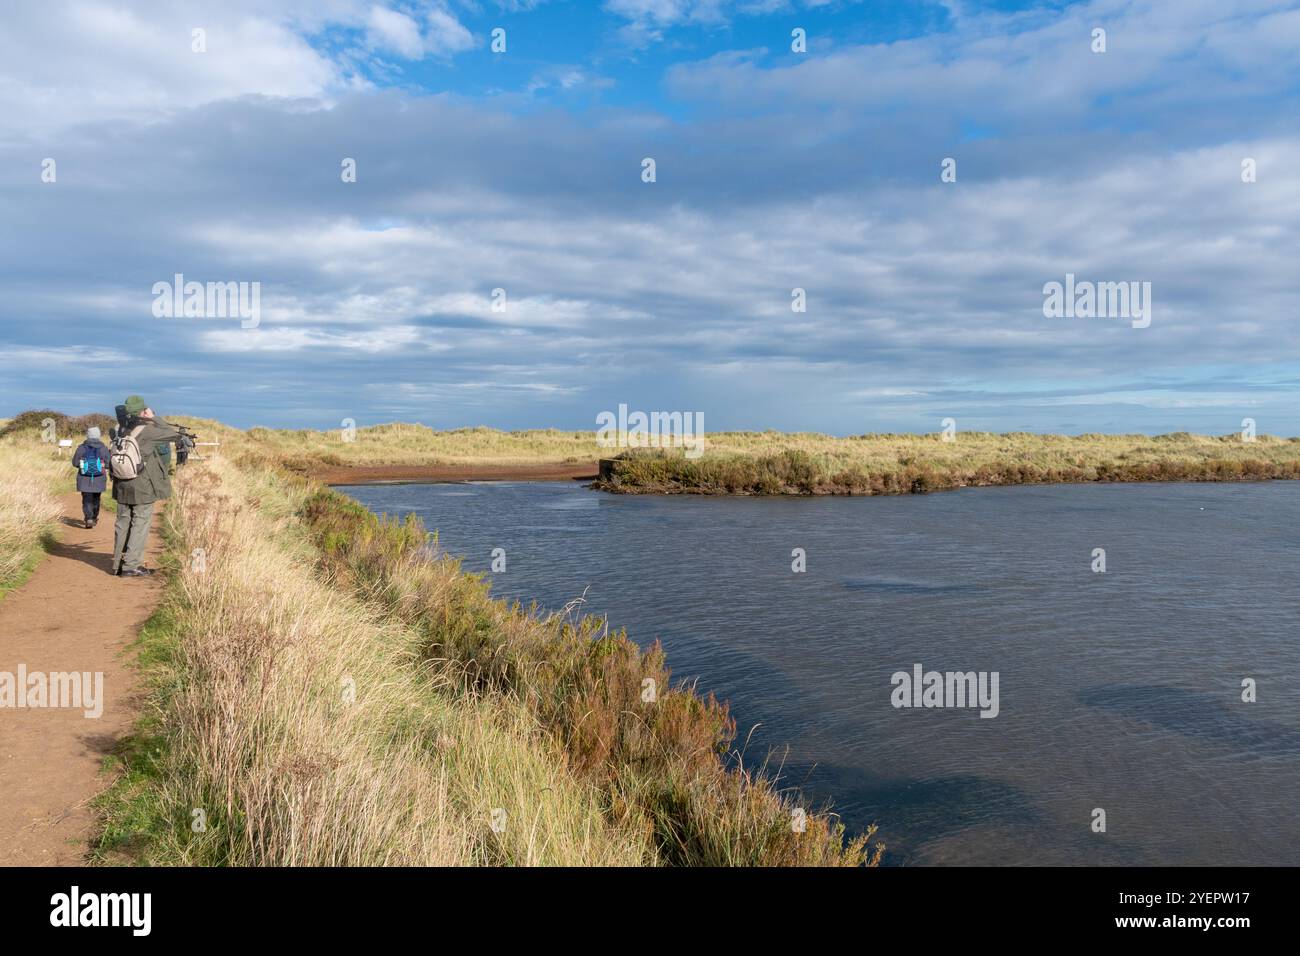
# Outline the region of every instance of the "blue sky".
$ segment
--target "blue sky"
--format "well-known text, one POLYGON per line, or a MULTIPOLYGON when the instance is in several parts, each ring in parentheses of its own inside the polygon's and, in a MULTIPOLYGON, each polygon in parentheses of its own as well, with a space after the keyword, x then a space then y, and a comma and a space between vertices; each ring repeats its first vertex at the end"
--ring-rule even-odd
POLYGON ((401 420, 456 426, 592 428, 604 409, 702 411, 707 430, 934 431, 949 416, 964 430, 1234 433, 1249 416, 1263 433, 1300 434, 1300 268, 1300 3, 1289 0, 1095 0, 1073 3, 624 0, 586 3, 327 0, 223 3, 54 0, 10 7, 0 49, 0 416, 37 405, 87 412, 138 391, 160 410, 220 418, 238 425, 322 427, 401 420), (155 318, 153 285, 179 272, 191 280, 260 282, 261 323, 247 330, 234 318, 155 318), (1069 275, 1096 282, 1151 282, 1152 322, 1043 316, 1043 285, 1069 275), (806 289, 807 312, 791 312, 793 288, 806 289), (792 29, 806 30, 807 53, 791 51, 792 29), (341 181, 343 158, 357 161, 357 182, 341 181), (957 160, 956 182, 940 181, 943 159, 957 160), (656 160, 656 182, 641 181, 643 158, 656 160), (506 53, 489 49, 496 27, 506 30, 506 53), (56 160, 55 182, 42 182, 43 160, 56 160), (1106 52, 1091 50, 1097 27, 1106 30, 1106 52), (205 30, 206 51, 192 50, 193 29, 205 30), (1256 181, 1242 182, 1243 160, 1254 160, 1256 181))

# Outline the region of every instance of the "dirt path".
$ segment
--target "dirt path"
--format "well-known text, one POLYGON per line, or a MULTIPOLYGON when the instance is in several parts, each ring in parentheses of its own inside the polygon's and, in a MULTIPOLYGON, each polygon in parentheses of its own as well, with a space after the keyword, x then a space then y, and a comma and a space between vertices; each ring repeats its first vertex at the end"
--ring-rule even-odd
MULTIPOLYGON (((162 584, 154 578, 117 579, 109 573, 113 541, 113 514, 105 511, 94 530, 82 529, 80 495, 72 494, 63 498, 65 520, 58 541, 25 584, 0 602, 0 673, 18 674, 21 665, 29 672, 103 673, 103 716, 87 719, 83 708, 0 708, 0 865, 63 865, 84 863, 94 822, 89 802, 108 782, 100 772, 103 759, 130 728, 139 703, 135 672, 122 652, 131 643, 159 600, 162 584)), ((147 552, 146 566, 154 566, 160 546, 155 532, 147 552)))
POLYGON ((482 480, 503 480, 530 481, 594 479, 599 471, 598 463, 550 463, 515 465, 486 463, 471 465, 449 464, 415 465, 328 466, 313 472, 313 476, 329 485, 363 484, 385 482, 448 482, 482 480))

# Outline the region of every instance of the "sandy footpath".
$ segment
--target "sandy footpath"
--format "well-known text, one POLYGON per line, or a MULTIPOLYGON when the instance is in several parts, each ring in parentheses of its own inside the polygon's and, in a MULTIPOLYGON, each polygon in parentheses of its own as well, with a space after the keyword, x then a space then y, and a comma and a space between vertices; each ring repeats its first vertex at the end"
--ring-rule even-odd
MULTIPOLYGON (((109 574, 113 540, 113 514, 105 511, 93 531, 81 527, 80 495, 63 496, 64 520, 58 542, 43 559, 27 582, 0 601, 0 674, 64 672, 102 674, 102 716, 88 719, 83 708, 0 707, 0 865, 63 865, 84 863, 95 822, 88 802, 110 782, 101 771, 103 759, 130 730, 139 706, 138 678, 125 652, 159 601, 163 584, 156 578, 118 578, 109 574)), ((156 514, 145 566, 155 566, 160 546, 157 534, 160 515, 156 514)))

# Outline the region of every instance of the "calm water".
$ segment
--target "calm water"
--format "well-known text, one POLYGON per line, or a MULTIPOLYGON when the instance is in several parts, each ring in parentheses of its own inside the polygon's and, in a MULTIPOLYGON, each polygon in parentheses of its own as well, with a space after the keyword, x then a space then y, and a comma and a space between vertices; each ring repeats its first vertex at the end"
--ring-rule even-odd
POLYGON ((755 724, 747 759, 788 748, 782 779, 819 799, 830 798, 852 829, 878 821, 892 862, 908 864, 1298 864, 1300 855, 1300 483, 1097 485, 968 490, 927 496, 837 499, 752 499, 610 496, 561 482, 367 486, 342 489, 378 512, 418 514, 468 569, 487 572, 493 547, 507 550, 507 572, 491 576, 495 594, 560 607, 577 596, 643 644, 660 637, 674 672, 731 701, 742 735, 755 724), (919 663, 928 671, 998 671, 1000 715, 982 720, 975 709, 895 709, 890 675, 919 663), (807 550, 807 573, 791 573, 792 548, 807 550), (1256 704, 1240 700, 1245 676, 1259 684, 1256 704), (1107 573, 1091 572, 1093 548, 1106 549, 1107 573), (1106 834, 1089 828, 1096 807, 1106 810, 1106 834))

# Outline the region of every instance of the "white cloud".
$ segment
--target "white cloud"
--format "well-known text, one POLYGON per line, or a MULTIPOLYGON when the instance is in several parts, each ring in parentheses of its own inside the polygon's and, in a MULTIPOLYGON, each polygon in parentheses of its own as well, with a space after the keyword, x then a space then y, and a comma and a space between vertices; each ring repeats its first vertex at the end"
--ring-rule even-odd
POLYGON ((310 349, 327 350, 338 353, 357 352, 371 354, 399 352, 417 348, 427 351, 441 351, 447 348, 444 344, 428 341, 419 328, 405 326, 387 326, 339 332, 310 327, 276 328, 272 327, 216 329, 202 332, 201 339, 203 347, 214 352, 232 353, 281 352, 298 352, 310 349))
POLYGON ((371 7, 367 20, 368 38, 373 46, 388 49, 410 59, 420 58, 424 51, 424 43, 418 23, 404 13, 376 5, 371 7))
POLYGON ((700 23, 719 24, 726 21, 730 7, 735 6, 723 0, 607 0, 605 6, 606 10, 629 21, 623 31, 625 37, 636 42, 648 42, 661 39, 666 29, 686 23, 700 23))
POLYGON ((446 7, 434 5, 423 14, 425 25, 423 32, 417 19, 400 11, 376 5, 371 7, 367 17, 367 39, 372 47, 393 52, 407 59, 421 59, 427 56, 445 57, 471 48, 476 44, 473 36, 446 7))
POLYGON ((39 369, 52 367, 103 365, 127 362, 130 357, 124 352, 113 348, 94 346, 73 345, 69 346, 35 347, 9 347, 0 349, 0 364, 16 368, 32 368, 39 369))
POLYGON ((354 51, 331 56, 312 46, 311 36, 334 27, 361 29, 374 49, 412 59, 449 56, 474 47, 474 36, 442 5, 435 3, 412 15, 364 0, 285 0, 273 6, 253 0, 227 0, 221 3, 181 0, 171 3, 126 3, 121 0, 44 0, 39 4, 7 4, 4 29, 0 31, 0 133, 13 137, 40 137, 44 132, 84 122, 163 118, 173 111, 242 96, 313 99, 326 106, 339 93, 368 85, 357 69, 354 51), (202 30, 206 52, 194 51, 194 30, 202 30))
POLYGON ((889 116, 912 112, 934 125, 954 115, 1008 123, 1040 122, 1065 123, 1100 110, 1146 112, 1146 121, 1161 119, 1151 111, 1177 104, 1204 109, 1207 96, 1269 97, 1300 72, 1293 50, 1300 37, 1300 13, 1291 0, 1236 0, 1232 3, 1172 2, 1168 0, 1094 0, 1057 10, 1042 6, 1007 14, 986 11, 958 16, 959 28, 891 42, 833 46, 828 53, 763 64, 763 52, 723 51, 699 62, 678 64, 668 72, 669 87, 679 95, 728 104, 780 103, 789 108, 837 106, 889 116), (1104 23, 1108 33, 1108 52, 1098 55, 1089 48, 1091 28, 1104 23))
POLYGON ((342 80, 339 70, 282 21, 263 18, 237 4, 202 7, 185 3, 138 10, 102 0, 49 0, 40 4, 7 5, 5 29, 0 32, 0 131, 26 136, 80 122, 164 116, 169 110, 247 94, 293 97, 317 97, 342 80), (192 51, 192 30, 205 30, 206 53, 192 51))
POLYGON ((427 30, 425 36, 426 48, 430 54, 444 56, 470 49, 476 44, 472 34, 451 14, 446 9, 434 8, 427 15, 427 30))
POLYGON ((1183 392, 1145 389, 1128 391, 1101 391, 1065 396, 1026 398, 1025 404, 1033 406, 1086 406, 1112 404, 1129 404, 1160 409, 1221 408, 1233 410, 1244 410, 1252 408, 1269 398, 1286 399, 1288 393, 1280 392, 1266 395, 1237 392, 1183 392))

